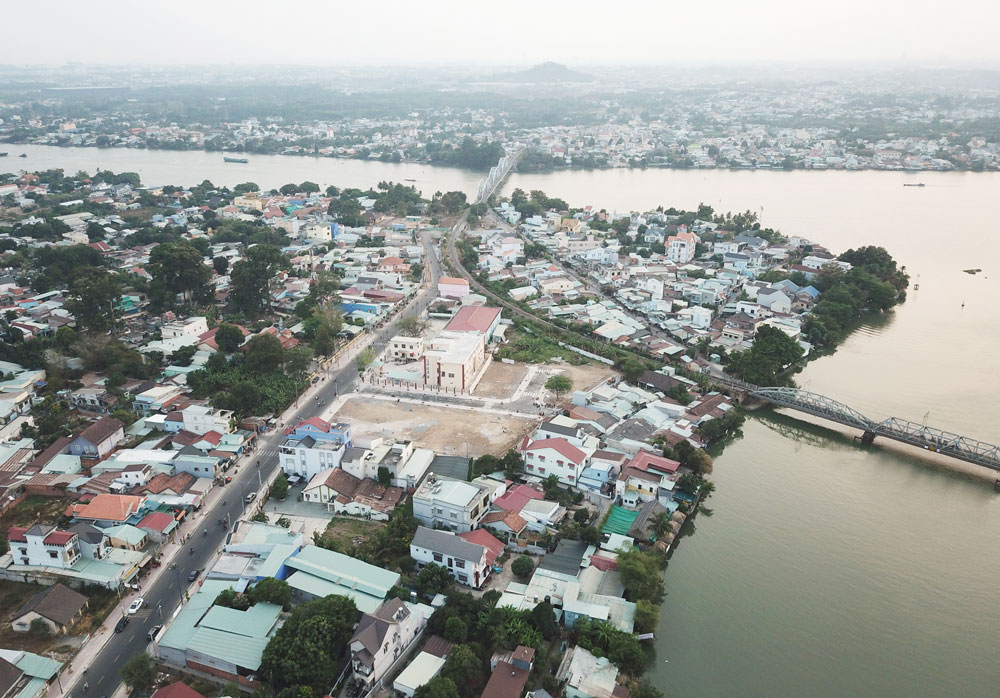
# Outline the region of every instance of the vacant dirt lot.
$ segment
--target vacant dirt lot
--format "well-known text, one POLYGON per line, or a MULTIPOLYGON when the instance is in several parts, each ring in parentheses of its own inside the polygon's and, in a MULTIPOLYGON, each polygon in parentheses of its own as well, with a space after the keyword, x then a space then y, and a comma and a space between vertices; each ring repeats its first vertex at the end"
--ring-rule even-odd
POLYGON ((612 367, 596 363, 577 366, 566 364, 544 364, 545 368, 565 374, 573 380, 573 390, 588 390, 594 387, 610 376, 616 376, 617 372, 612 367))
POLYGON ((506 398, 511 395, 523 379, 528 370, 528 366, 524 364, 507 364, 494 360, 488 368, 485 374, 478 384, 473 394, 481 397, 506 398))
POLYGON ((400 440, 412 440, 417 447, 429 448, 443 455, 465 455, 467 441, 469 456, 476 457, 488 453, 503 453, 534 428, 537 421, 496 414, 481 410, 460 409, 365 398, 351 398, 336 414, 336 419, 352 423, 354 436, 385 436, 400 440))
POLYGON ((334 540, 340 545, 339 549, 354 547, 369 539, 375 532, 384 528, 386 524, 382 522, 360 520, 343 517, 335 517, 328 525, 323 535, 327 538, 334 540))

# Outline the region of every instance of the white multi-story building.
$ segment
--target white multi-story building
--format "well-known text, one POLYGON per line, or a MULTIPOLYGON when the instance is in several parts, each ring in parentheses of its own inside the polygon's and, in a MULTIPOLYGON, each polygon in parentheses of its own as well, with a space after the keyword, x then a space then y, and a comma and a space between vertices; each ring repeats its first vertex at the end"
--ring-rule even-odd
POLYGON ((310 436, 288 438, 278 447, 278 455, 283 472, 288 476, 296 475, 308 481, 312 480, 318 473, 334 468, 339 468, 347 447, 344 443, 329 441, 318 441, 310 436))
POLYGON ((678 264, 686 264, 693 260, 695 256, 698 237, 693 233, 688 232, 683 225, 676 235, 668 236, 666 250, 669 259, 678 264))
MULTIPOLYGON (((445 567, 460 584, 478 589, 488 577, 492 569, 492 564, 496 557, 487 546, 466 540, 462 536, 449 532, 419 526, 410 545, 410 555, 414 560, 418 569, 432 563, 445 567)), ((490 536, 486 531, 476 532, 490 536)))
POLYGON ((81 558, 81 552, 78 535, 72 532, 59 530, 54 527, 37 524, 29 528, 13 526, 8 529, 7 536, 11 554, 15 564, 65 569, 70 568, 81 558))
POLYGON ((576 487, 584 469, 588 468, 592 456, 597 448, 574 445, 564 438, 547 438, 532 440, 526 438, 519 449, 525 460, 526 473, 543 478, 555 475, 562 484, 576 487))
POLYGON ((424 346, 423 339, 419 337, 410 337, 401 335, 397 335, 390 340, 388 347, 391 360, 406 362, 419 360, 423 356, 424 350, 424 346))
POLYGON ((482 519, 488 512, 493 500, 504 493, 499 489, 506 489, 502 483, 490 481, 481 478, 468 482, 430 473, 421 484, 412 496, 414 516, 428 527, 446 528, 450 530, 464 532, 478 527, 482 519))
POLYGON ((367 686, 381 679, 400 656, 405 652, 418 636, 425 626, 432 609, 424 604, 407 603, 394 598, 384 602, 375 612, 363 614, 350 641, 352 660, 351 664, 354 677, 367 686))
POLYGON ((169 339, 185 337, 192 337, 196 338, 201 335, 208 332, 208 327, 206 318, 202 316, 196 316, 183 320, 179 320, 163 324, 161 328, 161 335, 163 339, 169 339))
POLYGON ((192 433, 200 435, 213 431, 222 434, 230 433, 232 429, 233 411, 217 409, 202 405, 190 405, 181 412, 183 420, 183 429, 192 433))

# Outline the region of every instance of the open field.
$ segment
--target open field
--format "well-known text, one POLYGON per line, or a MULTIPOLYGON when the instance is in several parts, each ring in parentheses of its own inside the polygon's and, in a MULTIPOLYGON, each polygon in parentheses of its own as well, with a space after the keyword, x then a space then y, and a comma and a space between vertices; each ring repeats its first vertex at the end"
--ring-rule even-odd
POLYGON ((492 361, 485 374, 478 384, 473 394, 480 397, 507 398, 514 392, 528 371, 528 366, 524 364, 505 364, 499 361, 492 361))
POLYGON ((368 521, 360 519, 341 517, 335 517, 328 525, 322 537, 335 541, 339 550, 343 550, 355 547, 368 539, 378 531, 386 527, 385 522, 368 521))
POLYGON ((335 419, 352 423, 355 440, 360 434, 371 437, 383 436, 399 440, 412 440, 417 447, 429 448, 443 455, 465 455, 467 443, 469 456, 475 457, 488 453, 503 453, 533 429, 538 420, 494 414, 486 411, 396 402, 366 398, 351 398, 335 413, 335 419))
POLYGON ((70 498, 49 497, 37 495, 30 495, 0 517, 0 531, 5 538, 7 530, 10 526, 30 526, 36 523, 48 524, 57 524, 68 506, 77 500, 70 498))
POLYGON ((589 390, 608 378, 619 374, 611 367, 597 362, 580 365, 573 365, 561 363, 544 364, 545 368, 567 375, 573 382, 573 390, 589 390))

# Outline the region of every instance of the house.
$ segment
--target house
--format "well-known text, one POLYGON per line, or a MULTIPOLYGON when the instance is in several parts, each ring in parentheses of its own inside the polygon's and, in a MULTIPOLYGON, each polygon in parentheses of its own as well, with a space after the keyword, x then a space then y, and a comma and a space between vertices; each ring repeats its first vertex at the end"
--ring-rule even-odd
POLYGON ((105 414, 113 410, 117 402, 117 398, 111 395, 103 388, 81 388, 70 393, 69 402, 71 408, 83 411, 105 414))
POLYGON ((410 337, 402 335, 397 335, 390 340, 388 344, 391 359, 395 361, 404 362, 416 361, 422 358, 424 350, 424 343, 422 337, 410 337))
POLYGON ((404 491, 399 487, 385 486, 370 478, 358 478, 342 469, 334 468, 315 475, 302 491, 303 501, 325 503, 328 509, 336 513, 358 516, 373 520, 381 521, 388 520, 389 516, 404 495, 404 491))
POLYGON ((37 593, 12 615, 12 629, 16 632, 26 632, 30 630, 32 621, 39 620, 47 626, 51 634, 64 634, 81 618, 88 605, 89 601, 87 597, 67 587, 60 583, 56 583, 37 593))
POLYGON ((346 423, 330 423, 318 417, 313 417, 285 429, 285 436, 299 438, 310 436, 318 442, 330 442, 344 444, 348 447, 353 446, 351 426, 346 423))
POLYGON ((668 259, 676 264, 686 264, 690 262, 694 259, 696 252, 696 246, 699 240, 696 234, 687 231, 686 226, 681 226, 678 230, 677 234, 669 236, 667 239, 666 251, 668 259))
POLYGON ((159 689, 152 694, 151 698, 205 698, 204 696, 180 681, 177 681, 159 689))
POLYGON ((470 294, 470 288, 469 283, 466 279, 454 277, 441 276, 438 282, 438 292, 441 297, 448 298, 462 298, 470 294))
POLYGON ((146 498, 142 496, 109 494, 101 493, 87 503, 77 503, 68 508, 67 514, 79 520, 92 523, 99 528, 104 528, 125 523, 133 516, 137 515, 145 506, 146 498))
POLYGON ((617 698, 621 695, 617 690, 618 668, 605 657, 596 657, 583 647, 575 646, 564 658, 556 674, 557 679, 560 683, 565 682, 565 698, 617 698))
POLYGON ((354 677, 367 686, 381 679, 396 660, 403 654, 422 632, 433 609, 423 604, 409 604, 394 598, 388 600, 373 612, 363 614, 350 641, 351 665, 354 677))
MULTIPOLYGON (((446 660, 444 656, 439 656, 425 648, 406 667, 393 682, 393 688, 396 693, 404 698, 412 698, 418 688, 428 683, 439 674, 444 665, 446 660)), ((438 637, 428 641, 428 646, 438 637)))
POLYGON ((286 581, 292 588, 294 597, 302 602, 334 594, 351 597, 360 611, 371 612, 378 608, 388 595, 393 586, 399 583, 400 575, 366 563, 346 555, 307 544, 298 554, 286 560, 285 564, 292 572, 286 581))
POLYGON ((283 472, 288 476, 295 475, 310 481, 332 468, 339 468, 347 448, 343 442, 327 440, 318 440, 309 434, 299 437, 291 436, 279 445, 278 454, 283 472))
POLYGON ((62 667, 60 663, 48 657, 16 649, 8 649, 0 648, 0 695, 4 698, 41 698, 49 693, 49 688, 58 675, 62 667))
POLYGON ((81 558, 81 550, 77 534, 69 531, 60 531, 52 526, 37 524, 29 528, 12 526, 8 529, 7 538, 12 558, 16 564, 28 566, 38 566, 63 569, 71 568, 81 558))
POLYGON ((459 534, 419 526, 410 545, 410 554, 415 561, 418 569, 432 563, 445 567, 460 584, 478 589, 491 573, 493 563, 503 548, 503 544, 485 531, 479 530, 475 541, 487 536, 496 544, 489 546, 467 540, 459 534))
POLYGON ((471 389, 478 375, 486 364, 485 338, 483 334, 444 331, 434 339, 424 351, 423 362, 423 377, 425 385, 454 392, 464 392, 471 389))
POLYGON ((93 460, 102 460, 115 449, 124 439, 124 425, 118 419, 111 417, 103 417, 90 425, 70 442, 69 447, 70 454, 93 460))
POLYGON ((496 488, 489 481, 479 478, 470 483, 455 478, 440 476, 430 472, 412 496, 414 516, 426 526, 434 528, 444 528, 455 531, 464 532, 479 527, 481 521, 489 511, 496 488))
POLYGON ((492 341, 501 319, 501 309, 497 308, 477 306, 466 306, 459 309, 443 330, 453 332, 469 332, 483 335, 486 343, 492 341))
POLYGON ((197 316, 182 320, 178 320, 166 323, 161 328, 161 335, 164 340, 168 339, 187 338, 197 340, 198 337, 208 332, 207 319, 201 316, 197 316))
POLYGON ((635 507, 641 503, 656 500, 661 493, 672 492, 674 485, 675 475, 680 463, 641 449, 629 462, 624 465, 615 483, 615 494, 625 506, 635 507))
POLYGON ((521 698, 532 668, 535 649, 523 646, 518 646, 513 651, 494 654, 491 660, 492 673, 482 693, 480 698, 521 698))
POLYGON ((589 447, 580 447, 571 443, 566 438, 545 438, 532 441, 526 436, 518 449, 525 459, 525 468, 528 474, 534 474, 544 479, 552 475, 556 476, 562 484, 576 487, 582 473, 589 465, 592 455, 597 449, 589 447))
POLYGON ((198 435, 202 435, 213 431, 221 435, 229 433, 233 430, 233 412, 229 410, 214 409, 204 405, 191 405, 180 411, 184 430, 198 435))

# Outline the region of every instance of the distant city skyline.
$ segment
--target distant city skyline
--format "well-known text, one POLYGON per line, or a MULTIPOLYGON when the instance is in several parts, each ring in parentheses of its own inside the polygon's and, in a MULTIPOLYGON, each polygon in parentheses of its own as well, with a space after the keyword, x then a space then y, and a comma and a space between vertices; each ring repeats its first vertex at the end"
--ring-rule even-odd
POLYGON ((1000 23, 1000 4, 973 0, 955 0, 944 7, 928 0, 850 0, 821 6, 796 0, 761 0, 756 3, 713 0, 685 4, 623 0, 617 3, 512 1, 488 6, 454 0, 426 3, 386 0, 376 5, 332 3, 307 0, 288 7, 254 0, 239 3, 175 0, 168 8, 112 0, 102 4, 99 12, 91 5, 55 0, 44 7, 18 3, 5 7, 0 28, 0 64, 24 65, 77 63, 131 65, 463 65, 467 66, 526 65, 550 60, 573 66, 625 64, 705 64, 734 65, 754 63, 903 64, 913 67, 1000 67, 1000 47, 993 36, 1000 23))

